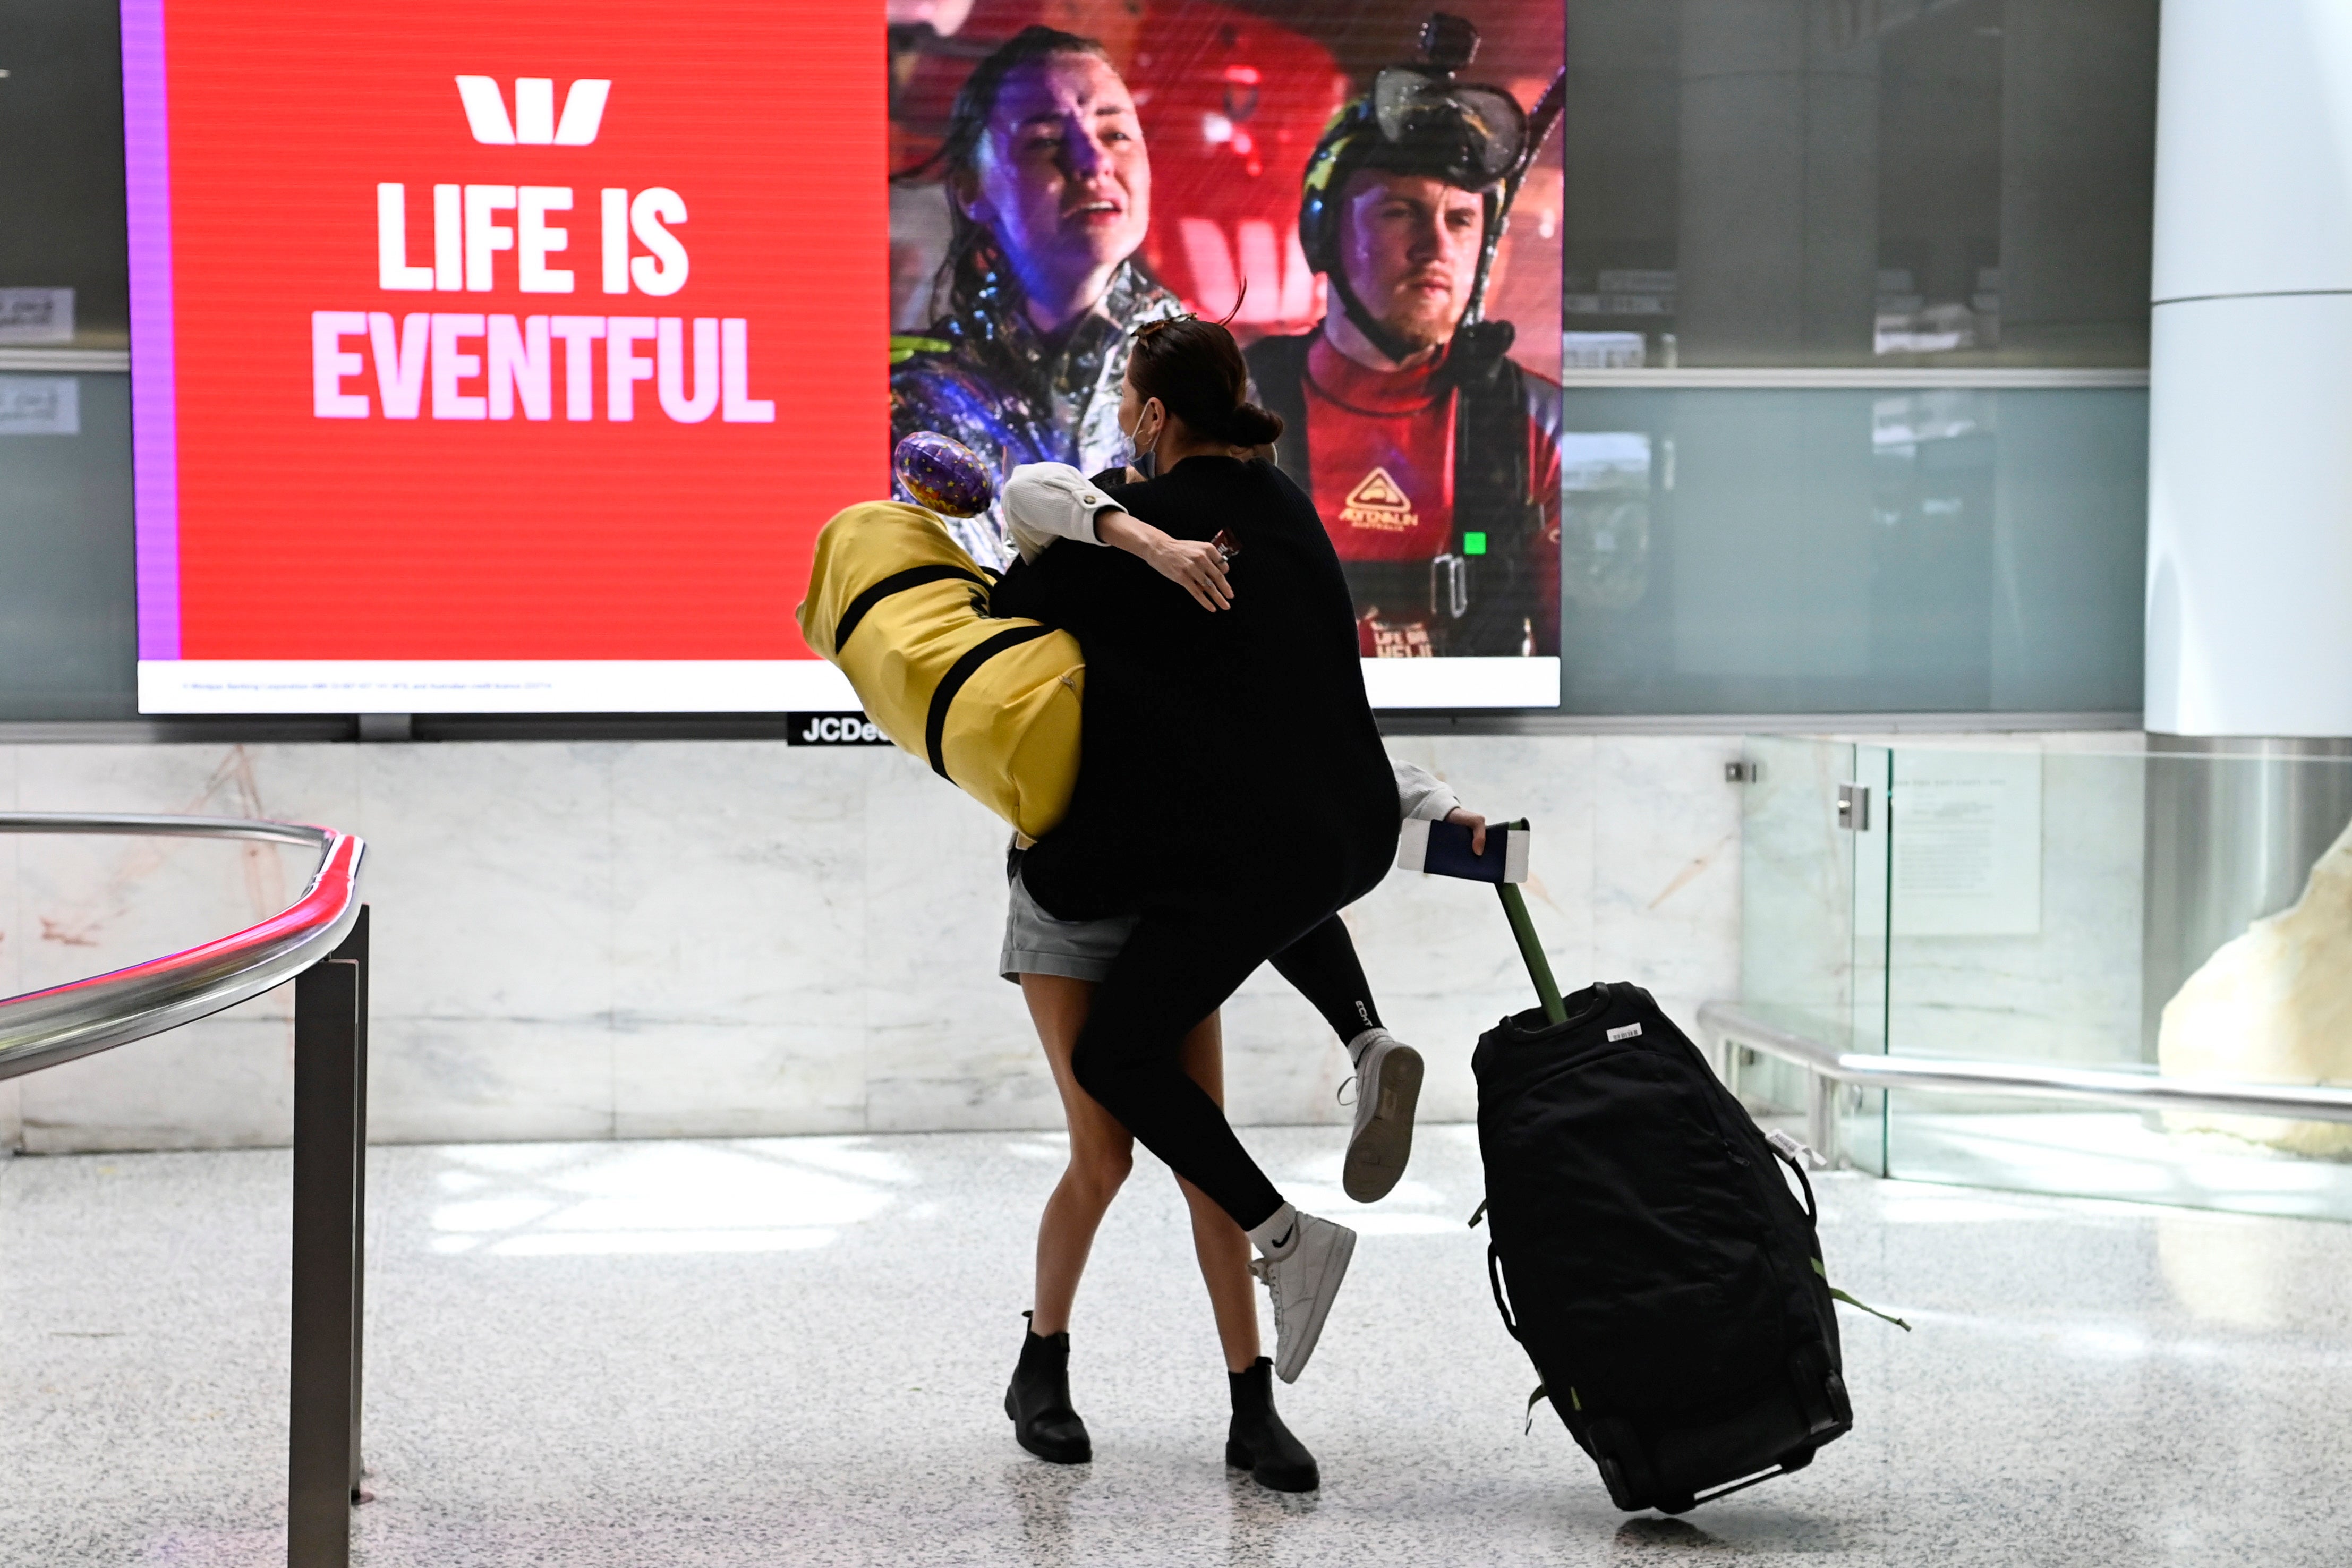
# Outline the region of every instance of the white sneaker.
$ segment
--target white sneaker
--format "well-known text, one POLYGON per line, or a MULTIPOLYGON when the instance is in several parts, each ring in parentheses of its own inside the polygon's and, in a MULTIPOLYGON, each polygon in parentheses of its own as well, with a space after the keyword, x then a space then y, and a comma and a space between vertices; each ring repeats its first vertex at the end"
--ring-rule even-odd
POLYGON ((1348 1196, 1360 1203, 1373 1203, 1388 1194, 1402 1176, 1410 1157, 1414 1114, 1423 1077, 1423 1061, 1419 1052, 1380 1027, 1358 1036, 1349 1047, 1357 1063, 1356 1118, 1343 1163, 1343 1187, 1348 1196))
POLYGON ((1293 1248, 1280 1258, 1262 1257, 1250 1262, 1251 1270, 1270 1289, 1276 1332, 1276 1373, 1284 1383, 1295 1382, 1313 1353, 1332 1302, 1349 1268, 1357 1238, 1355 1231, 1333 1222, 1299 1212, 1295 1218, 1298 1234, 1293 1248))

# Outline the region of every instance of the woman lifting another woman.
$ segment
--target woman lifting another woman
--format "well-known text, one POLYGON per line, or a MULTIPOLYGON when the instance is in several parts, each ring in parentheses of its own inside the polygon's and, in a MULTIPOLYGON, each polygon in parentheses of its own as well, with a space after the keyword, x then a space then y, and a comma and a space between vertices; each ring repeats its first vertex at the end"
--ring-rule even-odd
POLYGON ((1314 1463, 1274 1415, 1243 1265, 1251 1240, 1276 1312, 1276 1372, 1288 1382, 1305 1366, 1352 1254, 1353 1232, 1288 1205, 1241 1146, 1222 1114, 1216 1009, 1247 974, 1269 959, 1318 1004, 1357 1060, 1360 1103, 1346 1184, 1361 1200, 1383 1195, 1402 1171, 1420 1061, 1382 1029, 1338 910, 1370 890, 1391 861, 1400 811, 1475 822, 1433 779, 1390 768, 1363 693, 1350 600, 1325 531, 1307 499, 1274 468, 1246 455, 1279 434, 1280 420, 1248 403, 1239 350, 1223 328, 1186 317, 1138 331, 1118 421, 1159 477, 1101 487, 1056 464, 1018 470, 1004 498, 1024 556, 991 595, 993 614, 1032 617, 1075 633, 1087 662, 1078 785, 1064 822, 1017 859, 1003 967, 1021 979, 1069 1112, 1073 1161, 1040 1226, 1037 1310, 1007 1404, 1024 1445, 1051 1459, 1083 1460, 1090 1447, 1066 1397, 1066 1316, 1088 1242, 1127 1166, 1130 1131, 1182 1177, 1234 1384, 1235 1417, 1226 1456, 1272 1486, 1314 1486, 1314 1463), (1121 548, 1041 550, 1055 536, 1121 548))
MULTIPOLYGON (((1040 1216, 1033 1310, 1006 1405, 1021 1446, 1055 1463, 1084 1463, 1092 1458, 1091 1437, 1073 1405, 1068 1382, 1069 1327, 1075 1298, 1097 1230, 1132 1168, 1132 1135, 1075 1081, 1071 1055, 1097 990, 1135 925, 1134 916, 1063 921, 1045 914, 1015 879, 999 969, 1021 985, 1063 1101, 1070 1145, 1070 1161, 1040 1216)), ((1419 1055, 1383 1028, 1345 926, 1336 916, 1271 961, 1315 1005, 1346 1046, 1356 1070, 1356 1116, 1343 1166, 1343 1184, 1353 1199, 1374 1202, 1393 1187, 1408 1157, 1420 1067, 1419 1055)), ((1262 1357, 1248 1241, 1234 1221, 1197 1188, 1180 1179, 1228 1372, 1233 1411, 1226 1460, 1276 1490, 1307 1490, 1320 1484, 1316 1461, 1275 1413, 1269 1361, 1262 1357)), ((1483 835, 1484 818, 1463 809, 1453 791, 1423 770, 1398 763, 1395 773, 1402 815, 1459 821, 1483 835)), ((1213 1012, 1185 1036, 1180 1052, 1183 1071, 1223 1105, 1221 1016, 1213 1012)), ((1131 518, 1126 528, 1106 523, 1104 537, 1138 538, 1131 518)))

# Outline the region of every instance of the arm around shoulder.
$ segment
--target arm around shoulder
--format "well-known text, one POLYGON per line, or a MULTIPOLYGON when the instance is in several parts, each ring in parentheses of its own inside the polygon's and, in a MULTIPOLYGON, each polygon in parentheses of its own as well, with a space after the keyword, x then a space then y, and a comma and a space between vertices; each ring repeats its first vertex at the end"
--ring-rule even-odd
POLYGON ((1097 545, 1104 542, 1097 531, 1097 516, 1107 511, 1123 513, 1123 509, 1069 464, 1039 463, 1016 466, 1003 486, 1003 507, 1013 539, 1024 559, 1033 559, 1059 539, 1097 545))

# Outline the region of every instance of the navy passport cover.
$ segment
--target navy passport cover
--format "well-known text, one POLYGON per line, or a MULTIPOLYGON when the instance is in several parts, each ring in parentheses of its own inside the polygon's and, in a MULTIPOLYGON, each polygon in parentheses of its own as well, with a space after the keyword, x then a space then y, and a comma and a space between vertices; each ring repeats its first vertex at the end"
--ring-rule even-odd
POLYGON ((1423 868, 1426 873, 1501 884, 1506 879, 1508 828, 1490 826, 1487 829, 1486 853, 1482 856, 1472 854, 1472 829, 1462 824, 1435 820, 1430 824, 1425 860, 1423 868))

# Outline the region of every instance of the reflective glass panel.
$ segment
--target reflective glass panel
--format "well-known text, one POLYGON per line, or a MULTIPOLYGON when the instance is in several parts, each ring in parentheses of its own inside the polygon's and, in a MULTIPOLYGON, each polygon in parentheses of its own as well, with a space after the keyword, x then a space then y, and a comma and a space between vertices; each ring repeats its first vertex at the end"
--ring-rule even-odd
POLYGON ((1563 449, 1563 682, 1567 710, 1585 714, 1930 711, 2130 713, 2140 706, 2146 488, 2146 393, 2133 390, 1570 390, 1563 449))
POLYGON ((0 349, 25 345, 123 350, 129 341, 119 19, 115 5, 35 0, 0 0, 0 349))
POLYGON ((2147 363, 2158 4, 2155 0, 1580 0, 1570 9, 1564 323, 1571 368, 1870 365, 2137 366, 2147 363))
POLYGON ((0 721, 136 717, 129 376, 122 374, 41 374, 0 370, 0 721))

